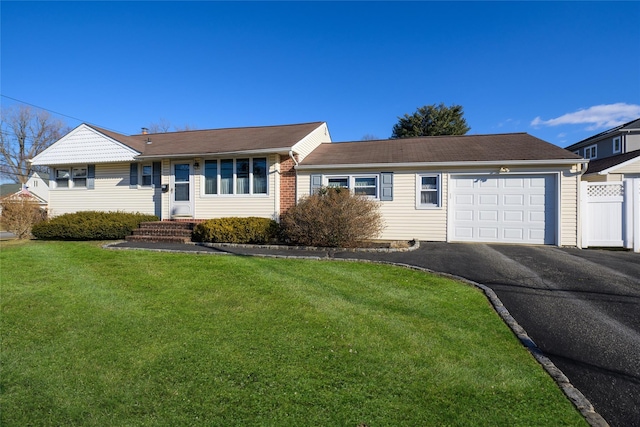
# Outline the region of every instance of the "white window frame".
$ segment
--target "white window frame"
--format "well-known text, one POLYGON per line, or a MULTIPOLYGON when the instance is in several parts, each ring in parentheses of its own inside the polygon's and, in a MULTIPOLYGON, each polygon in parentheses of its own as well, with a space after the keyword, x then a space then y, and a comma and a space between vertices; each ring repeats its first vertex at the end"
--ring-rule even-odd
POLYGON ((347 181, 347 185, 346 188, 355 193, 355 187, 356 179, 369 178, 375 179, 375 195, 364 195, 368 198, 375 200, 379 200, 380 190, 380 175, 375 173, 371 174, 372 173, 366 174, 351 174, 329 175, 323 175, 323 186, 328 187, 333 186, 329 184, 329 180, 335 180, 339 179, 347 181))
POLYGON ((254 157, 222 158, 211 158, 203 160, 201 179, 201 197, 264 197, 269 196, 269 160, 268 156, 258 156, 254 157), (247 158, 249 162, 249 193, 237 193, 237 160, 245 160, 247 158), (266 183, 266 192, 262 193, 254 193, 254 160, 265 159, 266 183), (232 193, 220 193, 222 181, 221 172, 221 160, 231 160, 233 165, 232 180, 232 193), (216 193, 206 193, 206 162, 216 162, 216 193))
POLYGON ((618 137, 614 137, 612 143, 612 150, 614 154, 621 153, 622 151, 622 147, 621 138, 619 135, 618 137), (617 144, 617 148, 616 150, 616 146, 617 144))
POLYGON ((416 176, 416 209, 442 209, 442 175, 438 173, 417 173, 416 176), (424 204, 421 202, 422 184, 422 179, 423 177, 436 179, 436 188, 432 191, 436 192, 437 203, 433 204, 424 204))
POLYGON ((53 173, 55 186, 50 189, 63 191, 72 189, 81 190, 87 189, 88 175, 88 165, 75 165, 73 166, 61 166, 53 169, 53 173), (59 178, 60 173, 64 171, 67 175, 66 179, 59 178), (80 180, 84 179, 84 185, 78 185, 75 181, 76 179, 80 180), (60 181, 66 181, 67 185, 65 186, 60 186, 60 181), (76 174, 76 173, 84 169, 84 174, 76 174))
POLYGON ((587 147, 585 147, 584 152, 585 153, 584 158, 587 159, 593 159, 597 158, 597 144, 595 144, 587 147))
POLYGON ((144 163, 140 165, 139 187, 153 187, 153 164, 151 163, 144 163), (144 171, 145 167, 151 168, 150 169, 150 173, 145 175, 144 171), (149 183, 147 184, 144 183, 144 179, 147 175, 149 178, 149 183))

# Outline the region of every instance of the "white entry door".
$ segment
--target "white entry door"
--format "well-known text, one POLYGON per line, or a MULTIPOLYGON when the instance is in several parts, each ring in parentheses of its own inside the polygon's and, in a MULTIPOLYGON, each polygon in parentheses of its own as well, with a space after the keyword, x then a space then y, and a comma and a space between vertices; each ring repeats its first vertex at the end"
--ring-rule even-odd
POLYGON ((172 162, 171 169, 172 173, 170 187, 170 210, 172 218, 181 217, 191 218, 194 216, 193 201, 194 200, 192 163, 181 161, 179 162, 172 162))
POLYGON ((556 244, 556 187, 554 175, 509 175, 505 176, 469 175, 451 176, 450 185, 451 204, 450 225, 450 241, 518 243, 539 244, 556 244))

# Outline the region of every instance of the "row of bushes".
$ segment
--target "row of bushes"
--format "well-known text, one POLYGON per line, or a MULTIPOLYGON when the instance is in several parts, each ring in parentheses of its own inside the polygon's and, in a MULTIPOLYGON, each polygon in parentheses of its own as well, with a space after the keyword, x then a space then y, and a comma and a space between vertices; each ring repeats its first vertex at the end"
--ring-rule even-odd
MULTIPOLYGON (((242 218, 233 217, 207 220, 195 226, 192 237, 195 242, 263 244, 277 241, 288 244, 331 247, 349 247, 357 245, 361 241, 377 237, 383 229, 383 223, 377 203, 363 196, 356 195, 346 189, 334 188, 322 188, 314 194, 303 198, 282 217, 280 224, 271 219, 254 217, 242 218)), ((159 220, 156 216, 118 212, 98 212, 92 211, 62 215, 33 226, 32 234, 39 239, 78 240, 111 240, 122 239, 131 233, 142 222, 159 220)))
POLYGON ((49 240, 114 240, 123 239, 139 226, 140 222, 157 221, 158 216, 136 213, 89 211, 84 211, 75 213, 66 214, 35 224, 31 231, 35 238, 49 240))

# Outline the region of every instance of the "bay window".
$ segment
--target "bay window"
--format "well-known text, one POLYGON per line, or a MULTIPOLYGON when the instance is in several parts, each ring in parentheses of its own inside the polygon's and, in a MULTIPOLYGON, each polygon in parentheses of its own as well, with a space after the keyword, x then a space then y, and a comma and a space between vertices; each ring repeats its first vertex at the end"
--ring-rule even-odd
POLYGON ((234 195, 267 194, 268 183, 267 174, 267 158, 240 158, 236 159, 205 160, 204 173, 204 195, 234 195))

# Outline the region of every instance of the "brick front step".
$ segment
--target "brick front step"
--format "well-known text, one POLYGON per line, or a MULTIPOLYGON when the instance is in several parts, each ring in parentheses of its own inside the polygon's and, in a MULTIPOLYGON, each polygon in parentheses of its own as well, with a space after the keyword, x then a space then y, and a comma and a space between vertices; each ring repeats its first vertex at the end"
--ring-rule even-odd
POLYGON ((180 243, 184 244, 192 242, 190 237, 166 236, 156 236, 134 235, 130 236, 126 236, 125 239, 126 241, 135 242, 140 242, 163 243, 180 243))
POLYGON ((139 229, 133 230, 132 235, 125 237, 126 241, 166 243, 187 243, 191 242, 191 238, 194 222, 155 221, 157 222, 147 222, 141 223, 139 229))
POLYGON ((189 230, 193 230, 195 224, 193 222, 171 221, 157 221, 153 222, 144 222, 139 225, 141 229, 149 228, 156 229, 165 229, 169 230, 178 229, 189 230))

